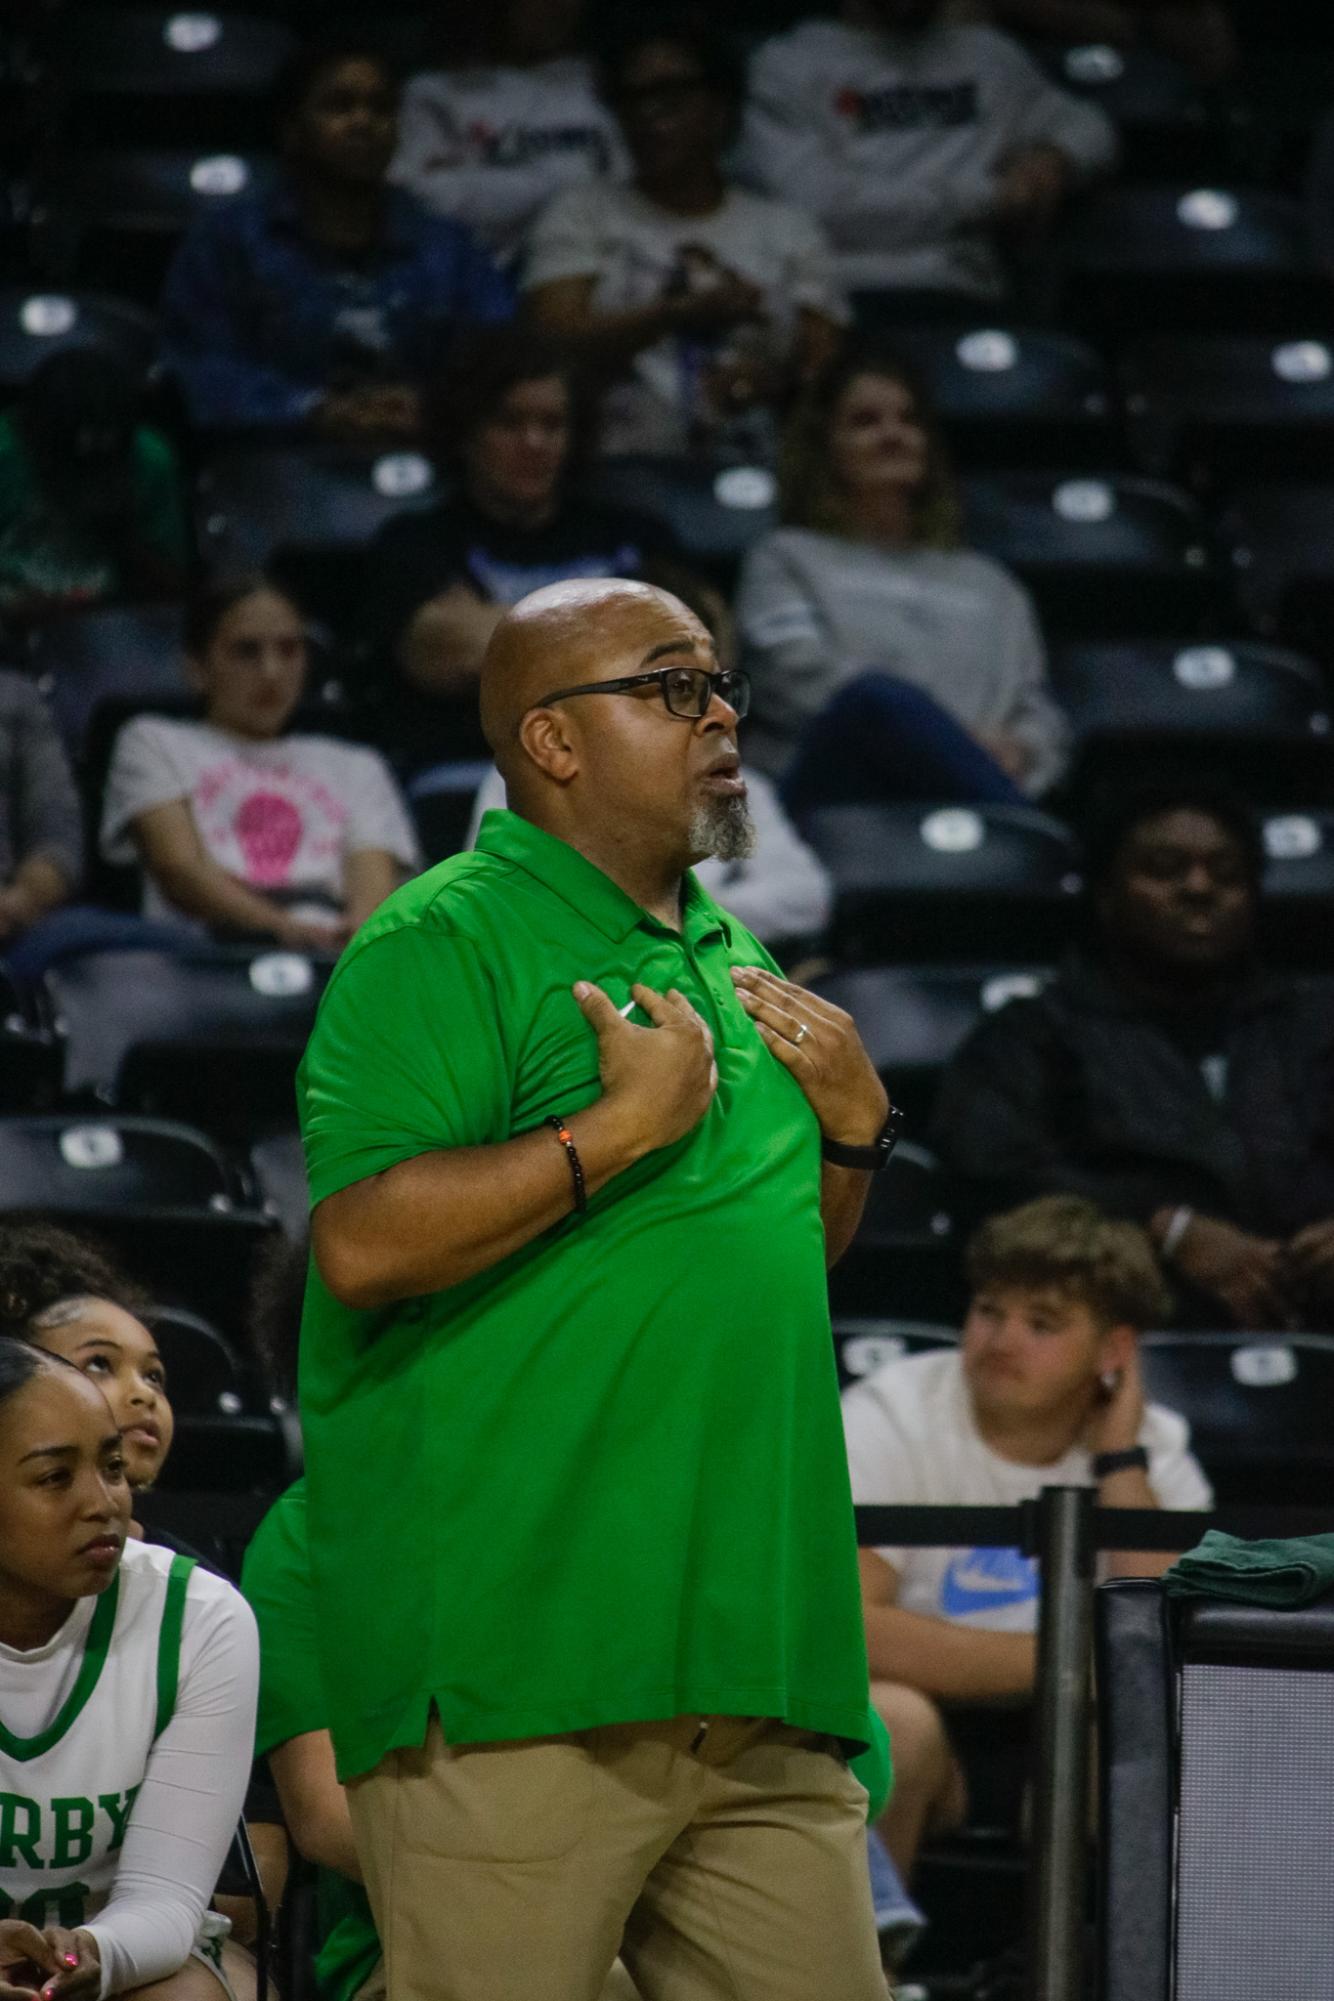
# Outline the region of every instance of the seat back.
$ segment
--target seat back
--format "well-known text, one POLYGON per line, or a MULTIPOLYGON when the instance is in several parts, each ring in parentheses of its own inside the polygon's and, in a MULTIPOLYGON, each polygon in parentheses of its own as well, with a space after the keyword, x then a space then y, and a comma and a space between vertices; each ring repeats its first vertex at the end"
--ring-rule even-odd
POLYGON ((991 466, 1050 464, 1100 468, 1117 462, 1116 393, 1105 363, 1092 345, 1073 336, 980 322, 955 333, 931 326, 905 327, 894 335, 894 346, 909 360, 927 388, 935 412, 947 434, 955 457, 964 465, 991 466))
POLYGON ((971 476, 962 483, 969 540, 1020 575, 1035 596, 1044 619, 1056 632, 1094 636, 1193 633, 1216 601, 1221 587, 1204 519, 1196 503, 1184 491, 1160 481, 1110 472, 1096 476, 1014 471, 971 476))
POLYGON ((30 660, 73 761, 83 756, 91 718, 100 704, 113 699, 120 705, 152 706, 159 700, 180 704, 196 699, 183 673, 182 616, 178 607, 166 605, 118 605, 67 614, 43 623, 34 636, 30 660))
POLYGON ((1181 1414, 1190 1423, 1193 1448, 1207 1470, 1219 1501, 1257 1504, 1324 1501, 1334 1489, 1334 1429, 1328 1417, 1334 1406, 1334 1335, 1189 1332, 1147 1334, 1140 1349, 1149 1396, 1181 1414))
POLYGON ((979 1020, 1014 998, 1035 995, 1050 975, 1044 970, 1024 966, 935 965, 856 968, 822 975, 811 982, 812 990, 852 1015, 862 1041, 894 1102, 906 1113, 909 1133, 924 1133, 942 1071, 979 1020))
POLYGON ((1326 976, 1334 967, 1334 939, 1330 939, 1327 915, 1334 903, 1334 811, 1305 810, 1270 813, 1261 825, 1267 861, 1260 910, 1261 937, 1266 950, 1273 958, 1308 973, 1326 976))
POLYGON ((957 1344, 958 1335, 955 1329, 942 1324, 916 1320, 839 1315, 833 1320, 833 1334, 841 1389, 874 1373, 891 1361, 957 1344))
POLYGON ((203 1133, 172 1121, 120 1115, 44 1114, 0 1118, 0 1212, 31 1208, 73 1217, 141 1207, 205 1210, 230 1206, 238 1191, 236 1180, 219 1148, 203 1133))
POLYGON ((1068 937, 1081 886, 1072 836, 1061 823, 1031 808, 927 805, 843 805, 818 809, 805 817, 802 830, 832 876, 836 898, 831 934, 836 957, 851 964, 944 959, 974 960, 980 940, 989 951, 1021 959, 1054 954, 1068 937))
POLYGON ((261 156, 186 147, 160 149, 98 148, 65 153, 39 189, 42 218, 39 234, 46 268, 54 268, 80 286, 113 291, 153 307, 158 300, 173 253, 190 224, 222 203, 253 189, 268 169, 261 156))
POLYGON ((64 348, 93 346, 109 354, 137 378, 145 379, 156 352, 157 334, 152 317, 122 300, 66 289, 41 291, 12 285, 0 288, 0 392, 11 394, 18 390, 47 356, 64 348))
POLYGON ((1306 480, 1263 481, 1238 486, 1222 516, 1221 528, 1238 581, 1238 596, 1256 632, 1308 652, 1327 668, 1334 666, 1334 482, 1306 480))
POLYGON ((1322 471, 1334 462, 1334 355, 1325 340, 1298 337, 1299 328, 1285 338, 1228 335, 1156 336, 1135 344, 1124 363, 1133 431, 1139 453, 1151 471, 1188 477, 1195 485, 1241 474, 1251 479, 1270 471, 1286 476, 1322 471))
POLYGON ((741 465, 719 466, 687 459, 629 456, 605 460, 589 473, 585 489, 597 499, 653 513, 665 523, 679 545, 683 559, 724 588, 731 588, 749 546, 777 526, 777 491, 775 477, 764 467, 741 465))
POLYGON ((258 1406, 253 1368, 248 1371, 236 1349, 208 1320, 181 1307, 157 1306, 144 1316, 155 1337, 166 1370, 169 1396, 175 1416, 197 1417, 238 1414, 258 1406))
POLYGON ((899 1145, 885 1170, 873 1177, 862 1221, 852 1245, 830 1273, 830 1299, 836 1316, 905 1318, 939 1324, 957 1323, 966 1304, 961 1265, 961 1235, 948 1176, 930 1152, 908 1141, 899 1145))
POLYGON ((292 31, 277 20, 239 13, 184 13, 171 8, 84 5, 70 10, 61 24, 61 72, 67 99, 68 135, 83 144, 125 144, 173 146, 247 146, 265 143, 269 118, 269 96, 280 66, 295 46, 292 31))

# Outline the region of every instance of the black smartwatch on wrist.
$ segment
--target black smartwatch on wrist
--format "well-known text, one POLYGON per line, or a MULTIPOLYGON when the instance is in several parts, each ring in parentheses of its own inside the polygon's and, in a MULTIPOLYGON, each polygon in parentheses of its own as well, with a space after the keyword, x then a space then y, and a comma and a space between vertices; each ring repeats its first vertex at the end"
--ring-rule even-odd
POLYGON ((1092 1460, 1092 1472, 1099 1481, 1115 1473, 1133 1468, 1147 1473, 1149 1462, 1147 1450, 1141 1444, 1126 1449, 1096 1454, 1092 1460))
POLYGON ((868 1145, 853 1145, 827 1138, 822 1139, 821 1151, 823 1160, 840 1167, 877 1173, 886 1166, 900 1137, 904 1116, 899 1108, 891 1106, 884 1125, 875 1141, 868 1145))

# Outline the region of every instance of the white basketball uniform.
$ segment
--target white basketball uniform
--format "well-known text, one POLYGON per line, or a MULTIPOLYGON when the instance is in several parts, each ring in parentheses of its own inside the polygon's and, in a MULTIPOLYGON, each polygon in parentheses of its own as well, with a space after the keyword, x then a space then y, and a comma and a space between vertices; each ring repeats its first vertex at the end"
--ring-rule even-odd
MULTIPOLYGON (((92 1604, 81 1660, 58 1711, 40 1734, 24 1738, 6 1727, 0 1693, 0 1917, 21 1919, 37 1926, 80 1927, 99 1912, 111 1896, 126 1828, 153 1746, 171 1719, 176 1702, 187 1589, 196 1561, 159 1546, 130 1540, 111 1584, 92 1604)), ((194 1951, 219 1973, 220 1937, 228 1928, 213 1912, 205 1912, 194 1951)), ((42 1648, 18 1657, 25 1675, 38 1665, 42 1648)))

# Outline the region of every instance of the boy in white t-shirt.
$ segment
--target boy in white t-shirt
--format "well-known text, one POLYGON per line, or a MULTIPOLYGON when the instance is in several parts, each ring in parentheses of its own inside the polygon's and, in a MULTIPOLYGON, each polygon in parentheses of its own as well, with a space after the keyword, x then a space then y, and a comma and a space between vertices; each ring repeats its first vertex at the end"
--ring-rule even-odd
MULTIPOLYGON (((1049 1485, 1096 1484, 1100 1504, 1126 1508, 1209 1509, 1213 1499, 1181 1416, 1145 1400, 1138 1350, 1138 1332, 1164 1318, 1167 1301, 1151 1243, 1140 1227, 1108 1218, 1083 1198, 1050 1195, 986 1223, 969 1247, 970 1303, 959 1346, 893 1361, 845 1393, 844 1420, 855 1503, 890 1505, 1015 1505, 1049 1485)), ((964 1811, 964 1782, 939 1705, 1022 1702, 1033 1690, 1038 1584, 1036 1565, 1017 1550, 880 1548, 859 1553, 873 1699, 891 1730, 896 1788, 880 1829, 905 1879, 924 1836, 958 1823, 964 1811)), ((1170 1555, 1116 1553, 1105 1560, 1108 1575, 1155 1575, 1172 1563, 1170 1555)))

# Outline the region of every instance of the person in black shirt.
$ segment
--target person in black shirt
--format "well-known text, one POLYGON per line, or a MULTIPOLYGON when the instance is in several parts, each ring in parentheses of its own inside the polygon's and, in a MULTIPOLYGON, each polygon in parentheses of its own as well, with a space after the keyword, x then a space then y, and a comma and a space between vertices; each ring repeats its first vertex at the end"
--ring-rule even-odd
POLYGON ((1257 831, 1244 804, 1209 782, 1149 780, 1110 801, 1087 841, 1091 938, 1036 998, 1012 1002, 973 1031, 946 1073, 935 1115, 934 1145, 992 1212, 1045 1192, 1078 1193, 1147 1226, 1179 1284, 1183 1317, 1207 1324, 1221 1315, 1243 1327, 1334 1327, 1334 1001, 1326 984, 1264 974, 1256 959, 1255 938, 1263 855, 1257 831))
POLYGON ((420 767, 442 759, 485 755, 475 719, 477 678, 486 645, 504 611, 528 593, 550 583, 586 576, 639 578, 653 557, 672 555, 674 542, 665 525, 618 505, 614 508, 571 491, 585 433, 583 406, 574 377, 557 349, 519 329, 500 329, 462 348, 438 389, 430 416, 435 453, 455 495, 433 510, 398 517, 385 525, 372 544, 365 632, 371 654, 400 677, 385 730, 402 762, 420 767))

